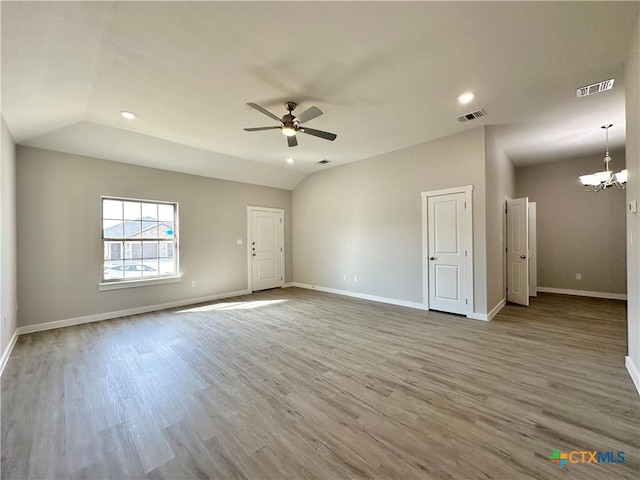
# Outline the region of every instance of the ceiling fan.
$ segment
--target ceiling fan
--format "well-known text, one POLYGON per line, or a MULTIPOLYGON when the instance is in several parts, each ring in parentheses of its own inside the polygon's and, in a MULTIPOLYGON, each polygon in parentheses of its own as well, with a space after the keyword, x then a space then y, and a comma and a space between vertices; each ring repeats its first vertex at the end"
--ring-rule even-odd
POLYGON ((243 129, 246 131, 258 131, 276 129, 280 129, 283 134, 287 137, 288 146, 293 147, 298 145, 296 137, 296 132, 301 132, 321 138, 332 141, 338 138, 336 134, 305 127, 301 124, 317 117, 323 114, 321 110, 315 106, 309 108, 296 117, 292 112, 298 105, 294 102, 288 101, 284 105, 288 112, 281 119, 272 113, 260 106, 254 103, 248 103, 246 104, 273 119, 279 122, 280 125, 276 126, 248 128, 243 129))

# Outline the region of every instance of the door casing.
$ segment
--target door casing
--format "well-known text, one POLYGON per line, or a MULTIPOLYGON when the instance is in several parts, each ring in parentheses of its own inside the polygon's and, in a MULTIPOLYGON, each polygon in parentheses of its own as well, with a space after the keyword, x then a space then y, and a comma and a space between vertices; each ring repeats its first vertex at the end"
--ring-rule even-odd
POLYGON ((474 318, 474 292, 473 247, 473 185, 468 185, 451 188, 421 192, 422 202, 422 262, 423 284, 423 303, 425 310, 429 310, 429 276, 428 215, 428 198, 432 197, 457 193, 464 193, 466 205, 464 219, 466 223, 464 243, 468 253, 466 259, 466 277, 467 309, 466 314, 467 318, 474 318))

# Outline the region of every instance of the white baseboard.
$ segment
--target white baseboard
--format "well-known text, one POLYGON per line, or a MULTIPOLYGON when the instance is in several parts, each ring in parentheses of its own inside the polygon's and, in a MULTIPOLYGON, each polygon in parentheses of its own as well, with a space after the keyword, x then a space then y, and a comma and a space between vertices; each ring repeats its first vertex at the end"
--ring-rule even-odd
POLYGON ((292 282, 286 282, 288 283, 284 283, 283 288, 288 288, 294 286, 294 283, 292 282))
POLYGON ((506 304, 506 298, 504 298, 489 312, 488 316, 488 320, 492 320, 506 304))
POLYGON ((307 284, 294 282, 290 285, 296 287, 314 290, 356 298, 394 305, 412 308, 416 309, 425 310, 423 303, 412 302, 391 298, 353 292, 307 284))
POLYGON ((620 294, 604 292, 598 292, 578 290, 563 289, 547 287, 537 287, 538 292, 570 295, 590 297, 608 299, 623 300, 627 300, 627 294, 620 294))
POLYGON ((625 365, 634 384, 640 395, 640 372, 629 356, 625 356, 625 365))
POLYGON ((472 313, 467 315, 467 318, 473 319, 475 320, 488 321, 490 320, 488 314, 484 314, 476 312, 472 312, 472 313))
POLYGON ((61 320, 19 327, 16 334, 20 335, 81 324, 117 318, 132 315, 145 313, 201 303, 227 298, 250 294, 250 290, 242 290, 240 291, 231 292, 202 297, 189 299, 166 303, 123 310, 61 320))
POLYGON ((10 356, 17 341, 18 335, 17 328, 14 332, 12 337, 4 352, 3 351, 2 356, 0 359, 0 376, 1 376, 7 363, 10 356))

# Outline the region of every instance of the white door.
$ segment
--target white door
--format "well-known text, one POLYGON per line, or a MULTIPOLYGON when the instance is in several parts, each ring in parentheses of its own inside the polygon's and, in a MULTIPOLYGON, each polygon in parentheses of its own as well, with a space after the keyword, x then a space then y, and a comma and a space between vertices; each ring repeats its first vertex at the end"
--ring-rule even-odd
POLYGON ((507 300, 510 302, 527 306, 529 305, 529 279, 528 256, 528 198, 521 198, 507 201, 507 288, 507 300))
POLYGON ((254 291, 267 289, 282 286, 284 281, 283 264, 283 211, 250 209, 250 246, 251 284, 250 289, 254 291))
POLYGON ((465 193, 453 193, 451 194, 428 197, 427 207, 428 225, 428 261, 429 309, 461 314, 467 314, 466 270, 466 238, 465 193))
POLYGON ((537 247, 536 234, 536 202, 529 202, 528 206, 529 214, 529 219, 528 223, 529 227, 529 236, 528 234, 529 242, 529 296, 536 297, 537 295, 537 247))

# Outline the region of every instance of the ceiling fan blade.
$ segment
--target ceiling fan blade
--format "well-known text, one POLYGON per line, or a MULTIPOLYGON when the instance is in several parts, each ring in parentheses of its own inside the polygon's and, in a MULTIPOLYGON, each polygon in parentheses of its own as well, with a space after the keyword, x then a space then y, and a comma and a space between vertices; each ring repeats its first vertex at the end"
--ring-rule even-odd
POLYGON ((294 147, 298 145, 298 143, 296 137, 297 136, 288 136, 287 139, 289 148, 290 147, 294 147))
POLYGON ((328 140, 332 141, 336 139, 338 135, 331 133, 327 132, 313 129, 305 127, 299 127, 298 131, 328 140))
POLYGON ((296 120, 300 123, 304 123, 317 117, 323 114, 321 110, 314 105, 306 110, 296 117, 296 120))
POLYGON ((281 119, 274 114, 270 112, 262 107, 254 103, 249 102, 247 105, 257 110, 275 120, 281 123, 281 119))
POLYGON ((245 131, 250 131, 248 132, 254 131, 258 131, 274 129, 279 129, 282 127, 278 126, 270 126, 268 127, 258 127, 248 128, 244 128, 245 131))

